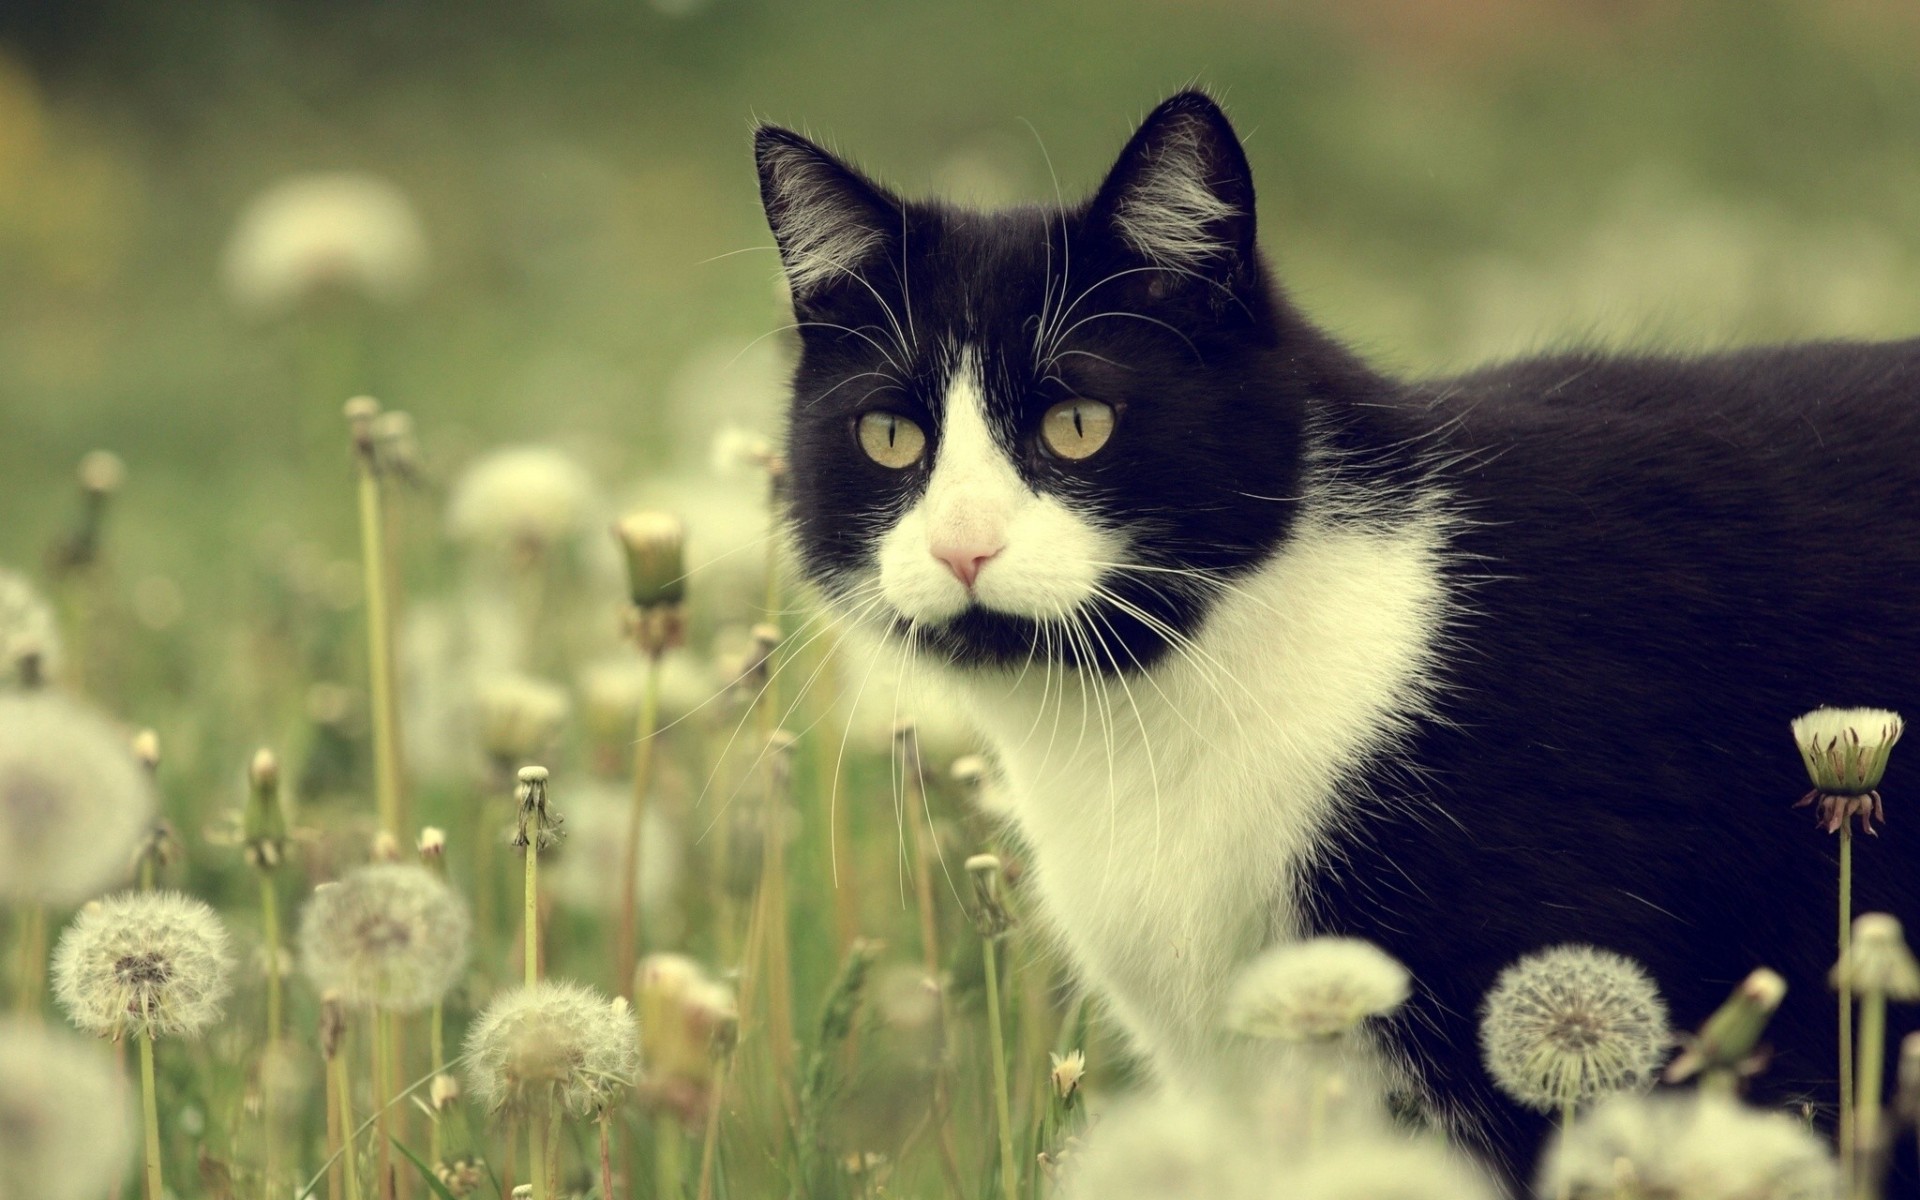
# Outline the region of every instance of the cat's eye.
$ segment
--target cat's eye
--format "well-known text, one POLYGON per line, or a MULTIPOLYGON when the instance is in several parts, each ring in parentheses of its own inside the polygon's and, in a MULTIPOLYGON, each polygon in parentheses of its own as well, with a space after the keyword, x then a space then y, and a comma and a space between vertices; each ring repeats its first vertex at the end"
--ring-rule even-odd
POLYGON ((911 420, 890 412, 872 411, 861 415, 857 424, 858 439, 863 450, 875 463, 896 471, 916 464, 924 454, 926 443, 924 432, 911 420))
POLYGON ((1099 401, 1077 398, 1059 403, 1050 408, 1043 417, 1040 432, 1046 447, 1058 457, 1069 460, 1083 460, 1097 452, 1110 440, 1115 424, 1115 413, 1112 407, 1099 401))

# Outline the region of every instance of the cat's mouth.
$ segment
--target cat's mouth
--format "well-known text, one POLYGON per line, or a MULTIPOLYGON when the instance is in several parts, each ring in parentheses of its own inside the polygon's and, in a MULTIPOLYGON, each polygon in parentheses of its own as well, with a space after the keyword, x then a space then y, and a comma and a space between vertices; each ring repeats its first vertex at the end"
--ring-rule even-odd
POLYGON ((888 631, 924 655, 954 666, 976 669, 1037 670, 1045 665, 1090 670, 1109 675, 1151 669, 1170 648, 1169 642, 1138 616, 1102 601, 1095 601, 1043 618, 986 608, 975 601, 956 615, 937 621, 922 621, 896 613, 888 631))

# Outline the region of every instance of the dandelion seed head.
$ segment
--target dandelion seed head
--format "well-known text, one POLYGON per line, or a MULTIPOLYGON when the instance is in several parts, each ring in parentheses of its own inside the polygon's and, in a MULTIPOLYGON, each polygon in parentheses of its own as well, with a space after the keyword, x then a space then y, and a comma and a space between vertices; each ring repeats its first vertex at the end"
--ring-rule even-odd
POLYGON ((539 756, 551 748, 571 710, 571 701, 564 688, 532 677, 514 673, 504 673, 484 678, 477 686, 476 696, 482 745, 493 759, 508 764, 539 756))
POLYGON ((556 1108, 575 1118, 591 1117, 622 1098, 636 1081, 640 1062, 638 1028, 630 1007, 615 1003, 586 986, 567 982, 544 981, 531 987, 521 986, 497 996, 472 1026, 465 1044, 468 1080, 473 1096, 486 1111, 516 1117, 551 1114, 556 1108))
POLYGON ((45 691, 19 694, 0 693, 0 898, 68 905, 93 895, 118 880, 153 819, 156 801, 150 776, 136 761, 128 738, 105 717, 79 702, 45 691))
POLYGON ((380 862, 357 868, 335 884, 317 889, 302 912, 299 939, 302 968, 320 991, 336 991, 342 1003, 397 1012, 419 1011, 442 999, 459 978, 467 959, 470 923, 465 903, 439 873, 416 862, 380 862))
POLYGON ((9 1200, 95 1200, 119 1181, 126 1169, 136 1135, 127 1088, 104 1048, 33 1020, 0 1018, 0 1196, 9 1200))
POLYGON ((1667 1012, 1652 980, 1638 964, 1620 955, 1582 945, 1562 945, 1525 957, 1504 970, 1482 1005, 1481 1042, 1484 1065, 1496 1084, 1519 1104, 1554 1113, 1567 1104, 1583 1104, 1614 1092, 1647 1087, 1671 1040, 1667 1012))
POLYGON ((0 690, 36 683, 40 677, 58 675, 62 654, 62 644, 53 610, 26 578, 12 571, 0 567, 0 690))
POLYGON ((457 541, 476 548, 520 552, 537 552, 579 539, 596 525, 597 489, 586 468, 565 452, 543 446, 516 446, 495 450, 472 463, 454 482, 446 516, 449 533, 457 541))
POLYGON ((356 293, 382 303, 398 303, 415 293, 425 274, 428 247, 419 216, 403 191, 385 179, 358 172, 300 174, 279 182, 257 196, 242 213, 224 251, 223 274, 228 294, 239 308, 263 317, 278 316, 332 292, 356 293))
POLYGON ((1605 1100, 1556 1136, 1543 1158, 1538 1181, 1539 1195, 1569 1196, 1572 1200, 1609 1200, 1616 1195, 1677 1196, 1693 1200, 1830 1200, 1840 1194, 1838 1169, 1826 1142, 1789 1114, 1748 1107, 1708 1093, 1669 1093, 1652 1096, 1616 1095, 1605 1100))
POLYGON ((1367 1018, 1387 1014, 1407 999, 1411 979, 1403 966, 1373 944, 1358 939, 1322 937, 1274 947, 1262 953, 1242 971, 1229 993, 1226 1009, 1227 1027, 1252 1036, 1298 1042, 1327 1040, 1343 1034, 1367 1018))
POLYGON ((218 916, 203 902, 175 891, 120 893, 85 906, 63 934, 53 956, 54 992, 73 1024, 85 1031, 115 1039, 132 1034, 149 1037, 194 1036, 219 1019, 231 985, 230 937, 218 916))
POLYGON ((1190 1097, 1161 1097, 1127 1104, 1106 1116, 1074 1157, 1065 1175, 1064 1195, 1071 1200, 1166 1200, 1171 1197, 1217 1200, 1264 1200, 1276 1194, 1278 1167, 1261 1153, 1262 1145, 1242 1115, 1214 1101, 1190 1097))
POLYGON ((1870 792, 1879 786, 1893 745, 1899 740, 1905 726, 1901 717, 1893 711, 1867 708, 1819 708, 1792 720, 1791 731, 1815 789, 1843 795, 1870 792))

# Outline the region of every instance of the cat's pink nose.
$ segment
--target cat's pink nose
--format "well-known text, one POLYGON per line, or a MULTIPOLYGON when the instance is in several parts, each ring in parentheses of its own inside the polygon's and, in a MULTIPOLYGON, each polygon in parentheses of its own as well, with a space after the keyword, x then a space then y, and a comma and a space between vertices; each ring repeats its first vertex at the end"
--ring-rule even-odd
POLYGON ((976 544, 951 546, 937 545, 930 549, 933 556, 945 563, 959 581, 970 591, 974 588, 978 575, 986 563, 998 554, 1003 547, 997 546, 988 547, 976 544))

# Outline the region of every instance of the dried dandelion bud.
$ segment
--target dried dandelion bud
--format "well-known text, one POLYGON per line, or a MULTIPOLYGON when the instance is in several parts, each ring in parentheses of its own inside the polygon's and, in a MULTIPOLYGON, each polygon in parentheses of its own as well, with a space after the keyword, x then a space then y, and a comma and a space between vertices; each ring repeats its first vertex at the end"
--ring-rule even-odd
POLYGON ((372 837, 369 848, 369 862, 377 864, 399 863, 402 858, 401 847, 397 836, 387 830, 380 830, 372 837))
POLYGON ((1481 1031, 1482 1060, 1497 1086, 1519 1104, 1545 1112, 1559 1112, 1569 1105, 1585 1104, 1615 1092, 1641 1089, 1649 1084, 1670 1041, 1667 1011, 1652 980, 1638 964, 1622 956, 1583 945, 1562 945, 1525 957, 1504 970, 1483 1003, 1481 1031))
POLYGON ((150 728, 139 730, 132 740, 131 747, 136 760, 151 774, 157 772, 161 759, 161 744, 157 732, 150 728))
POLYGON ((427 241, 418 214, 404 192, 388 180, 361 172, 326 172, 291 176, 260 193, 242 212, 223 254, 222 277, 230 298, 240 308, 261 318, 276 317, 337 293, 357 294, 380 303, 397 303, 414 294, 426 274, 427 241))
POLYGON ((422 829, 417 842, 417 853, 422 864, 444 874, 446 838, 445 832, 441 828, 428 826, 422 829))
POLYGON ((1787 983, 1779 974, 1765 967, 1753 971, 1701 1028, 1698 1034, 1685 1040, 1685 1049, 1667 1068, 1663 1077, 1667 1083, 1679 1083, 1703 1072, 1727 1072, 1742 1076, 1752 1074, 1761 1066, 1765 1056, 1757 1051, 1762 1033, 1784 997, 1787 983))
POLYGON ((503 674, 484 680, 476 691, 482 748, 498 764, 524 762, 550 750, 570 712, 571 704, 564 688, 523 675, 503 674))
POLYGON ((773 656, 782 638, 778 626, 768 623, 754 625, 749 633, 750 644, 732 685, 734 694, 751 702, 763 691, 770 677, 773 656))
POLYGON ((173 825, 164 818, 150 824, 137 844, 128 864, 128 874, 144 878, 143 871, 150 867, 155 874, 183 858, 185 849, 173 825))
POLYGON ((1001 886, 1003 875, 1001 860, 995 854, 975 854, 965 861, 964 867, 972 880, 976 903, 973 922, 983 938, 996 939, 1004 935, 1012 925, 1011 917, 1004 905, 1001 886))
POLYGON ((434 1112, 445 1113, 460 1101, 462 1091, 459 1082, 455 1077, 445 1074, 437 1074, 432 1079, 429 1090, 429 1103, 434 1112))
POLYGON ((94 709, 52 692, 0 693, 0 898, 63 905, 83 900, 119 879, 151 822, 157 801, 150 777, 133 756, 125 735, 94 709))
POLYGON ((321 994, 317 1033, 317 1037, 322 1059, 330 1061, 338 1054, 347 1029, 345 1008, 338 993, 330 990, 321 994))
POLYGON ((1400 1006, 1408 996, 1410 979, 1405 967, 1374 945, 1358 939, 1323 937, 1269 948, 1244 968, 1231 988, 1226 1004, 1225 1023, 1229 1028, 1251 1036, 1296 1042, 1326 1041, 1342 1036, 1367 1018, 1385 1015, 1400 1006))
POLYGON ((1084 1050, 1074 1050, 1064 1055, 1049 1051, 1049 1080, 1055 1096, 1069 1111, 1076 1105, 1080 1086, 1086 1070, 1086 1060, 1084 1050))
POLYGON ((51 607, 25 578, 9 570, 0 569, 0 690, 14 687, 33 688, 41 686, 47 677, 58 674, 62 654, 57 621, 51 607))
POLYGON ((529 765, 518 770, 515 796, 517 807, 516 831, 511 844, 522 849, 530 847, 537 853, 543 853, 557 845, 565 835, 563 818, 550 807, 548 800, 548 770, 543 766, 529 765))
POLYGON ((472 463, 453 483, 446 518, 449 534, 456 541, 479 550, 506 552, 520 559, 537 558, 551 547, 578 540, 592 527, 596 490, 588 471, 569 455, 547 447, 527 446, 495 450, 472 463))
POLYGON ((487 1179, 485 1162, 470 1154, 463 1154, 434 1165, 434 1176, 457 1200, 461 1200, 477 1191, 487 1179))
POLYGON ((1543 1157, 1536 1194, 1584 1200, 1611 1200, 1615 1197, 1685 1197, 1689 1200, 1823 1200, 1840 1195, 1838 1170, 1830 1150, 1809 1124, 1785 1113, 1755 1109, 1711 1092, 1609 1097, 1556 1136, 1543 1157))
POLYGON ((381 406, 375 398, 365 395, 359 395, 348 400, 343 407, 343 415, 348 424, 350 439, 356 452, 363 461, 371 465, 374 460, 374 424, 381 412, 381 406))
POLYGON ((471 1027, 465 1046, 468 1079, 475 1099, 486 1111, 516 1118, 545 1118, 558 1113, 589 1119, 620 1100, 635 1081, 640 1065, 638 1032, 631 1010, 579 984, 546 981, 516 988, 497 996, 471 1027))
POLYGON ((383 473, 408 482, 419 482, 421 474, 421 458, 413 420, 405 411, 391 410, 379 413, 372 423, 371 432, 376 464, 383 473))
POLYGON ((1899 1002, 1920 1001, 1920 965, 1904 941, 1903 929, 1897 918, 1885 913, 1867 913, 1855 918, 1847 956, 1832 969, 1831 982, 1838 988, 1843 978, 1855 994, 1878 994, 1899 1002))
POLYGON ((134 1128, 127 1088, 104 1049, 32 1019, 0 1018, 0 1197, 46 1200, 95 1200, 120 1182, 134 1146, 134 1128))
POLYGON ((337 883, 316 889, 302 913, 299 939, 302 967, 318 988, 337 992, 343 1003, 397 1012, 419 1011, 446 996, 466 964, 470 923, 465 904, 441 876, 415 863, 380 863, 357 868, 337 883))
POLYGON ((174 892, 120 893, 85 907, 63 934, 53 956, 54 993, 77 1028, 117 1039, 132 1033, 150 1038, 195 1035, 220 1018, 232 967, 229 934, 213 910, 199 900, 174 892))
POLYGON ((249 864, 260 870, 275 870, 284 859, 286 827, 280 796, 280 770, 278 760, 271 750, 263 748, 256 752, 249 766, 249 797, 243 820, 244 855, 249 864))
POLYGON ((686 574, 684 558, 686 531, 684 522, 673 514, 657 511, 640 511, 624 517, 614 525, 613 531, 624 552, 632 603, 641 610, 683 603, 686 591, 686 574))

